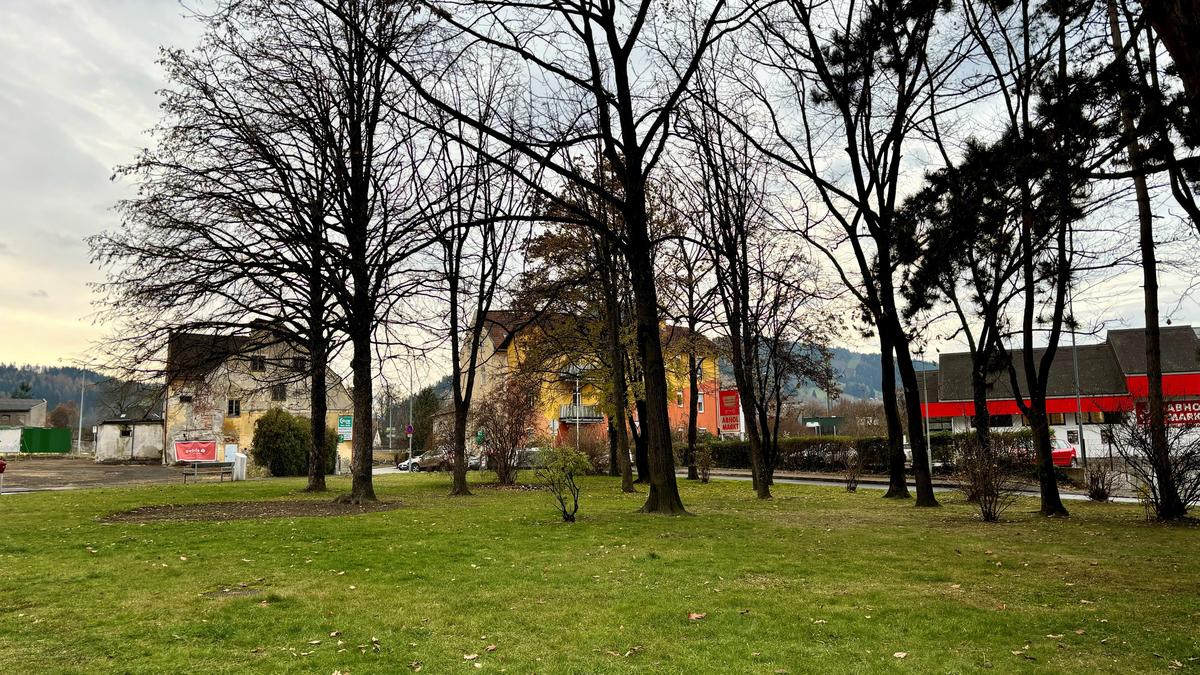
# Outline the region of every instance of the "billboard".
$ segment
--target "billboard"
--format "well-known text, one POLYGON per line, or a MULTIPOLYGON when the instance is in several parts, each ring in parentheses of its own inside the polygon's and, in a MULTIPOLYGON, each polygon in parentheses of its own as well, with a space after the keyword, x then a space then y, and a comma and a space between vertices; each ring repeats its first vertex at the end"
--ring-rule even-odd
POLYGON ((216 441, 178 441, 174 443, 176 461, 183 462, 213 462, 217 461, 217 445, 216 441))
MULTIPOLYGON (((1187 426, 1200 425, 1200 399, 1189 399, 1187 400, 1174 400, 1164 401, 1165 415, 1166 424, 1172 426, 1187 426)), ((1147 402, 1138 402, 1136 406, 1136 420, 1143 425, 1149 424, 1149 411, 1147 402)))
POLYGON ((719 394, 719 428, 722 433, 735 433, 740 432, 740 403, 739 392, 735 389, 721 390, 719 394))

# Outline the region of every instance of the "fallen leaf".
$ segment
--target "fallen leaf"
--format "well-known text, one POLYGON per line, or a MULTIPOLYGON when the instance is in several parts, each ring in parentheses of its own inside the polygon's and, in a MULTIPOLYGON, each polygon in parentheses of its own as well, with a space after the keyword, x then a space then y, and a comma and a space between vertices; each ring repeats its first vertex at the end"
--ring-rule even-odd
POLYGON ((905 652, 896 652, 892 655, 898 659, 903 659, 907 657, 909 653, 905 652))
POLYGON ((182 561, 186 561, 188 560, 187 556, 179 556, 179 559, 182 561))
POLYGON ((422 671, 423 663, 419 661, 409 662, 409 668, 415 672, 422 671))
POLYGON ((341 635, 341 631, 339 631, 335 630, 330 633, 330 637, 337 637, 341 635))
POLYGON ((1060 634, 1049 634, 1045 636, 1050 639, 1056 640, 1060 639, 1064 636, 1060 634))
POLYGON ((476 662, 473 664, 475 668, 480 669, 484 666, 483 665, 481 662, 476 662))
POLYGON ((815 624, 826 624, 827 622, 828 621, 822 619, 813 620, 814 625, 815 624))
POLYGON ((492 652, 496 651, 497 647, 496 645, 492 644, 488 645, 485 649, 486 652, 492 652))
POLYGON ((315 639, 317 640, 310 640, 307 644, 313 645, 317 645, 321 644, 322 641, 319 639, 315 639))
POLYGON ((472 653, 470 654, 466 654, 463 656, 464 660, 472 661, 478 659, 478 654, 472 653))
POLYGON ((954 589, 958 589, 961 588, 961 584, 952 584, 951 583, 950 588, 954 589))
POLYGON ((706 618, 706 613, 688 613, 688 620, 702 620, 706 618))
POLYGON ((1080 635, 1084 635, 1086 631, 1083 629, 1076 629, 1074 634, 1080 635))

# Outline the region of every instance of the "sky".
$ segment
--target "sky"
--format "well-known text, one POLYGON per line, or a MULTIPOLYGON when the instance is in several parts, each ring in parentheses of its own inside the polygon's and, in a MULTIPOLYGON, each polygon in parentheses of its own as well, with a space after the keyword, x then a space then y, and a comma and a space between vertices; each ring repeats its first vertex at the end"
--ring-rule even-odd
POLYGON ((57 365, 85 356, 89 344, 102 334, 93 323, 89 283, 101 278, 90 261, 84 238, 119 224, 111 207, 131 189, 109 181, 115 166, 130 161, 147 140, 143 132, 157 121, 157 89, 163 85, 162 74, 155 62, 160 45, 190 46, 199 35, 194 22, 184 17, 185 8, 173 0, 1 0, 0 5, 0 161, 0 353, 0 362, 57 365))
MULTIPOLYGON (((197 22, 186 17, 187 8, 173 0, 0 0, 0 169, 0 362, 54 365, 86 360, 89 346, 103 336, 103 327, 93 322, 90 283, 101 279, 98 270, 90 264, 85 237, 119 225, 113 207, 132 187, 111 181, 114 166, 130 161, 149 138, 144 133, 158 118, 156 90, 163 85, 162 71, 155 62, 160 46, 189 47, 199 38, 197 22)), ((1114 326, 1141 326, 1140 271, 1132 265, 1078 295, 1078 314, 1091 326, 1101 317, 1114 326)), ((1173 268, 1162 272, 1164 314, 1175 323, 1200 322, 1200 304, 1190 294, 1192 278, 1173 268)), ((1185 231, 1169 254, 1186 264, 1200 247, 1194 235, 1185 231)), ((925 352, 961 350, 961 342, 944 339, 945 328, 925 352)), ((843 346, 864 351, 877 351, 871 341, 848 335, 843 346)))

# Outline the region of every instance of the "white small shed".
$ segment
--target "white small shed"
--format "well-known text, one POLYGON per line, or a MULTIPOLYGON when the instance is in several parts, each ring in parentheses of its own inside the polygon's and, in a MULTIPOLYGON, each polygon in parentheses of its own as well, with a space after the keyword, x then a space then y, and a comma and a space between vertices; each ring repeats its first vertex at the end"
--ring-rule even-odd
POLYGON ((164 448, 163 423, 161 419, 121 419, 101 421, 97 428, 95 444, 95 462, 120 462, 125 461, 148 462, 162 462, 164 448))

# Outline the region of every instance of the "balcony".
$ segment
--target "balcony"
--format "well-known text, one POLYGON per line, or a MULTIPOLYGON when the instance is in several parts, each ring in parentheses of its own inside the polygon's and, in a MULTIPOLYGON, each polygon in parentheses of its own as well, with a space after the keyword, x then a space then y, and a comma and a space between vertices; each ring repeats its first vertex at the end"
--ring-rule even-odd
POLYGON ((566 404, 559 407, 559 421, 563 423, 575 424, 576 423, 595 423, 603 421, 604 418, 597 405, 576 405, 566 404))

